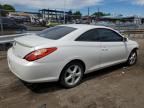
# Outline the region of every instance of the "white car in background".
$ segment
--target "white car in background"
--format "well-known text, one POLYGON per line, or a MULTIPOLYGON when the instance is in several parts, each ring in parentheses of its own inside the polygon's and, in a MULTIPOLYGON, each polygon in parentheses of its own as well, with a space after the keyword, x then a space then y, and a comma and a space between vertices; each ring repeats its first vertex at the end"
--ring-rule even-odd
POLYGON ((116 31, 110 28, 102 26, 84 25, 74 24, 69 25, 63 25, 49 28, 37 34, 32 34, 27 36, 19 37, 21 38, 16 38, 12 48, 8 49, 8 64, 10 69, 17 77, 26 82, 33 83, 45 82, 58 81, 65 87, 69 88, 74 87, 79 84, 82 79, 83 75, 100 69, 121 63, 127 62, 127 64, 132 65, 136 63, 137 59, 137 54, 138 44, 134 41, 128 39, 124 37, 116 31))

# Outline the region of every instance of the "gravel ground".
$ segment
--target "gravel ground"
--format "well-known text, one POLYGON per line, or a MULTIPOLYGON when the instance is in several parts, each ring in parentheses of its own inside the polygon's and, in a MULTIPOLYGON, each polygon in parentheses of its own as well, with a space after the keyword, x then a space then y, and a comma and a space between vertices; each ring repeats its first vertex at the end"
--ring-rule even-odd
POLYGON ((82 84, 74 88, 70 89, 64 89, 56 83, 48 83, 38 84, 34 86, 28 85, 23 83, 9 71, 6 59, 4 58, 0 60, 0 108, 144 108, 144 83, 143 85, 144 79, 144 39, 137 39, 136 41, 140 44, 139 57, 138 63, 135 65, 131 67, 126 67, 123 65, 114 66, 106 69, 89 74, 84 77, 82 84))

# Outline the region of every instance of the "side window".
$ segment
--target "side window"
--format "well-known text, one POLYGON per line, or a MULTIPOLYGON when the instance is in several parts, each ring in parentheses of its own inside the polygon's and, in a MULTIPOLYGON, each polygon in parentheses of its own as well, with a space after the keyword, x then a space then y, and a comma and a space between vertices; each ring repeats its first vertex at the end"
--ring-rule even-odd
POLYGON ((2 23, 5 24, 10 25, 14 24, 14 21, 10 19, 6 18, 3 18, 2 23))
POLYGON ((84 33, 79 37, 75 40, 77 41, 86 41, 90 42, 99 41, 98 33, 96 29, 91 29, 93 30, 90 30, 84 33))
POLYGON ((9 22, 10 21, 6 18, 3 18, 2 23, 4 24, 8 24, 9 22))
POLYGON ((99 38, 101 42, 116 42, 123 41, 123 37, 121 36, 117 33, 113 31, 108 29, 103 28, 101 29, 97 29, 99 34, 99 38))

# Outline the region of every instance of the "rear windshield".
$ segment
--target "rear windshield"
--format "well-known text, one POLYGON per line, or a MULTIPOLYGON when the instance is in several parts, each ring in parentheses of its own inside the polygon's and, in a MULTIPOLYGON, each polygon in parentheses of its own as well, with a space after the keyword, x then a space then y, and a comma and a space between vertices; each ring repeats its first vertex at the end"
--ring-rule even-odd
POLYGON ((44 37, 50 39, 57 40, 72 32, 77 29, 75 28, 64 26, 55 26, 57 27, 52 27, 44 30, 38 33, 37 35, 41 37, 44 37))

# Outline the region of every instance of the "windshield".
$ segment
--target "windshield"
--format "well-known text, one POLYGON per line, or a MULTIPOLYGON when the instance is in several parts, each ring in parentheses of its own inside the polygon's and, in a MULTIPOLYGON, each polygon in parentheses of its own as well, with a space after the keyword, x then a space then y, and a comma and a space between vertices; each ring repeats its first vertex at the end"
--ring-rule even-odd
POLYGON ((50 39, 57 40, 72 32, 75 30, 76 30, 76 28, 64 26, 55 26, 57 27, 52 27, 44 30, 38 33, 37 35, 41 37, 44 37, 50 39))

